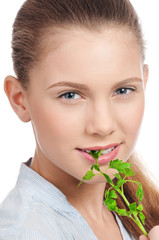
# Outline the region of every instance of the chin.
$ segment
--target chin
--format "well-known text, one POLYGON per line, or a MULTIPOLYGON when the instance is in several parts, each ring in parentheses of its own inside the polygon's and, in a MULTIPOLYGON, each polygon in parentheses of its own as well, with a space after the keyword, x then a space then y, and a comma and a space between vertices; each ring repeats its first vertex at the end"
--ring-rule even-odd
POLYGON ((94 184, 101 184, 99 183, 104 184, 102 183, 106 184, 106 179, 102 176, 94 176, 93 178, 89 180, 85 180, 84 183, 91 184, 91 185, 94 184))
MULTIPOLYGON (((91 179, 89 180, 85 180, 84 183, 91 184, 96 184, 105 183, 106 185, 106 180, 104 176, 98 175, 95 176, 91 179)), ((108 175, 109 175, 109 177, 113 180, 115 178, 114 174, 117 173, 117 170, 113 169, 107 169, 109 170, 105 173, 108 175)), ((95 170, 94 173, 96 173, 95 170)))

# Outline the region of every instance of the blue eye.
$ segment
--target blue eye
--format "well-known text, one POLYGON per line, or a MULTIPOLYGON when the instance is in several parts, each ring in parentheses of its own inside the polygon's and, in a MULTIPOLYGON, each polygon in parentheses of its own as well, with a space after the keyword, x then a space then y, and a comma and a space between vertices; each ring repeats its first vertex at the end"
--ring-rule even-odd
POLYGON ((81 98, 79 94, 75 92, 67 92, 62 94, 58 97, 61 98, 63 98, 69 100, 71 100, 74 99, 72 100, 77 99, 81 98))
POLYGON ((135 90, 134 88, 126 88, 122 87, 124 88, 120 88, 116 90, 114 95, 129 95, 132 91, 136 91, 135 90))

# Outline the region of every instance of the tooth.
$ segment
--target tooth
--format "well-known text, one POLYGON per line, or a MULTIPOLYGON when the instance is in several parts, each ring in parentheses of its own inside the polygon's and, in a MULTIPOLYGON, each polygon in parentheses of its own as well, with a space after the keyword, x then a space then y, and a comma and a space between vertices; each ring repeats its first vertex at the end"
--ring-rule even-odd
MULTIPOLYGON (((101 155, 107 154, 112 151, 115 147, 113 147, 102 151, 101 155)), ((90 150, 82 150, 85 152, 89 154, 90 154, 90 150)), ((98 150, 96 151, 94 152, 96 152, 100 151, 98 150)))
POLYGON ((103 150, 101 154, 101 155, 108 154, 110 152, 115 148, 113 147, 106 150, 103 150))
POLYGON ((89 150, 85 150, 85 152, 90 153, 90 151, 89 150))

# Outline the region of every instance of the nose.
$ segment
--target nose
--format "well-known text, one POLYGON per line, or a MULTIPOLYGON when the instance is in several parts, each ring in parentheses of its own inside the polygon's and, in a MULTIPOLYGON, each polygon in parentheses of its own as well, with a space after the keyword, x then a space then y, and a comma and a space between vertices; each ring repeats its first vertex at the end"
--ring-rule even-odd
POLYGON ((87 117, 86 132, 87 134, 92 135, 100 136, 104 137, 110 135, 114 132, 115 132, 116 126, 116 122, 115 113, 113 112, 113 108, 108 104, 105 103, 103 104, 100 103, 89 107, 89 109, 87 112, 87 117))

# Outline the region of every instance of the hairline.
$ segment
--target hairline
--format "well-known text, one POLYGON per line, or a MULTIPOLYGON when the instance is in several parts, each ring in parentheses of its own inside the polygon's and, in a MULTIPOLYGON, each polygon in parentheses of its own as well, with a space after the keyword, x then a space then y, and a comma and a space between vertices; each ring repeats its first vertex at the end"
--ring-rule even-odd
POLYGON ((118 30, 129 31, 136 40, 137 45, 138 45, 144 60, 144 49, 141 48, 141 45, 135 35, 135 31, 132 30, 128 25, 124 24, 119 24, 111 22, 108 22, 108 24, 104 23, 97 26, 90 26, 90 27, 86 25, 64 24, 57 26, 52 27, 52 26, 47 27, 42 29, 41 31, 42 33, 39 39, 38 48, 36 51, 35 55, 39 57, 37 57, 37 62, 46 54, 51 50, 55 49, 55 52, 66 39, 67 42, 67 34, 71 32, 73 30, 75 30, 75 32, 82 31, 93 33, 93 32, 99 34, 106 30, 108 31, 111 30, 118 30), (46 42, 47 40, 47 44, 45 44, 46 42), (50 44, 50 47, 46 47, 49 46, 50 44), (63 38, 60 37, 62 36, 63 38), (54 42, 54 47, 53 45, 54 42))

